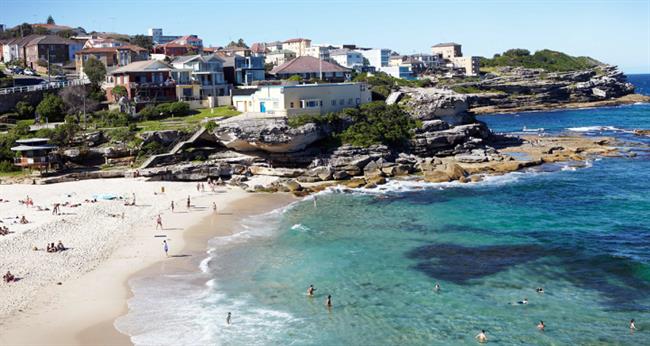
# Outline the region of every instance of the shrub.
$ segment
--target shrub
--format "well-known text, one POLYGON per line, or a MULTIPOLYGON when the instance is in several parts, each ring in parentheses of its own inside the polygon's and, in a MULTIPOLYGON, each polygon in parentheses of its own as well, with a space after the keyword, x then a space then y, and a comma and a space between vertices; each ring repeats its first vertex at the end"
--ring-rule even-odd
POLYGON ((299 75, 293 75, 291 76, 286 80, 291 81, 298 81, 298 82, 302 81, 302 77, 299 75))
POLYGON ((214 121, 208 121, 205 126, 206 130, 210 132, 217 128, 219 125, 214 121))
POLYGON ((420 125, 397 105, 387 105, 382 102, 372 102, 361 106, 359 109, 348 109, 343 112, 354 120, 354 124, 341 133, 341 139, 346 143, 354 145, 366 147, 375 144, 384 144, 398 147, 406 145, 412 134, 412 130, 420 125))
POLYGON ((2 160, 4 161, 0 161, 0 172, 11 172, 16 171, 19 169, 14 165, 13 165, 11 161, 10 161, 2 160))
POLYGON ((24 101, 20 101, 16 104, 15 109, 20 119, 25 119, 32 118, 34 114, 34 107, 30 104, 24 101))
POLYGON ((46 118, 50 121, 58 121, 62 120, 65 113, 65 106, 61 98, 55 95, 51 94, 47 94, 43 99, 38 105, 36 109, 37 114, 41 116, 42 118, 46 118))
POLYGON ((70 144, 75 136, 81 129, 81 128, 76 120, 73 116, 67 116, 64 124, 57 126, 54 130, 51 139, 53 143, 60 146, 64 146, 70 144))
POLYGON ((189 104, 188 104, 184 102, 175 102, 170 104, 169 105, 169 109, 170 113, 176 116, 180 116, 189 114, 190 110, 189 104))
POLYGON ((128 129, 130 128, 122 127, 120 128, 115 129, 111 130, 108 134, 108 137, 110 137, 112 141, 117 142, 127 142, 133 139, 135 135, 128 129))
POLYGON ((123 127, 129 125, 129 117, 127 114, 116 111, 109 111, 103 110, 105 111, 99 111, 94 113, 94 117, 99 125, 102 127, 123 127))

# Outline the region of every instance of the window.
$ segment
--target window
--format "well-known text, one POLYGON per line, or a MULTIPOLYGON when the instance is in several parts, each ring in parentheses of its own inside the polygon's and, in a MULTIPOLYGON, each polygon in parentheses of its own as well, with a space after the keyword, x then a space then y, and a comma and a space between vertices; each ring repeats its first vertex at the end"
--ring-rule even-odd
POLYGON ((308 101, 304 101, 305 107, 306 108, 314 108, 319 106, 319 101, 315 100, 306 100, 308 101))
POLYGON ((336 106, 337 102, 334 98, 332 101, 331 99, 331 104, 332 106, 336 106))
POLYGON ((294 103, 292 102, 290 102, 290 108, 294 108, 294 103))
POLYGON ((339 101, 339 105, 341 105, 341 106, 345 104, 345 100, 344 99, 340 99, 339 101))
POLYGON ((279 108, 279 102, 273 102, 273 106, 275 109, 279 108))
POLYGON ((353 100, 354 99, 350 98, 348 100, 348 105, 352 105, 353 104, 353 100))
POLYGON ((356 101, 356 105, 360 105, 360 98, 357 98, 356 101))

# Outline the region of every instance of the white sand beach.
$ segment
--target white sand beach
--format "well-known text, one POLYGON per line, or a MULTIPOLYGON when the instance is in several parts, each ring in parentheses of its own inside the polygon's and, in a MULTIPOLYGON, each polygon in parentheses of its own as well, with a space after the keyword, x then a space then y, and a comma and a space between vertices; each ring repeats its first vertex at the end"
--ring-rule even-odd
POLYGON ((211 205, 215 202, 219 211, 225 209, 231 204, 253 195, 236 187, 220 186, 213 192, 205 182, 205 192, 197 190, 197 183, 185 182, 149 182, 139 179, 108 179, 104 180, 89 180, 49 185, 0 185, 0 198, 9 202, 0 202, 0 226, 7 226, 12 233, 0 237, 0 271, 4 274, 9 270, 20 280, 10 283, 0 282, 2 297, 0 301, 0 344, 17 345, 54 344, 58 345, 83 344, 77 335, 83 331, 92 330, 94 340, 110 340, 110 344, 130 344, 129 338, 113 329, 113 319, 126 312, 126 301, 130 294, 127 282, 129 276, 159 261, 168 260, 170 264, 181 255, 185 244, 184 231, 214 213, 211 205), (51 253, 45 251, 46 244, 60 241, 68 248, 64 251, 51 253), (67 206, 62 206, 60 216, 52 213, 53 204, 68 202, 67 206), (170 259, 165 256, 162 240, 168 241, 170 259), (27 206, 18 202, 28 197, 33 200, 34 206, 27 206), (156 218, 160 213, 164 229, 156 229, 156 218), (126 206, 134 194, 136 199, 136 206, 126 206), (17 222, 24 215, 30 223, 24 224, 17 222), (174 213, 170 208, 172 200, 176 204, 174 213), (185 207, 189 195, 191 202, 190 208, 185 207))

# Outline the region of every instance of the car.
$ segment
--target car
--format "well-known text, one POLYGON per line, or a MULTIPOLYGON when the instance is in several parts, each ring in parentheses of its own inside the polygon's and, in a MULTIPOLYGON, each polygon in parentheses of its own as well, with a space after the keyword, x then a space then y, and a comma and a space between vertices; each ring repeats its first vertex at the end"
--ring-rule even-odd
POLYGON ((36 75, 36 72, 30 69, 25 69, 24 72, 25 75, 34 76, 36 75))

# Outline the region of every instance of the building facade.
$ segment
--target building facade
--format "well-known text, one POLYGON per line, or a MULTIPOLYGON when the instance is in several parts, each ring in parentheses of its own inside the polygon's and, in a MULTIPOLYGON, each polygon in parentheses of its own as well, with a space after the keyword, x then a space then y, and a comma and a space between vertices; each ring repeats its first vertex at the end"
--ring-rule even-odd
POLYGON ((163 44, 168 43, 181 37, 182 36, 170 35, 163 35, 163 29, 161 28, 151 28, 149 29, 148 30, 148 36, 152 37, 153 44, 163 44))
POLYGON ((346 80, 351 72, 351 70, 330 62, 321 60, 310 56, 301 56, 274 68, 271 70, 270 74, 274 75, 279 79, 287 79, 296 75, 300 76, 303 80, 316 79, 320 79, 332 82, 341 82, 346 80))
POLYGON ((249 95, 233 95, 233 105, 241 112, 257 112, 280 116, 292 116, 304 114, 315 114, 319 115, 331 112, 337 112, 347 108, 354 108, 371 101, 371 92, 365 83, 337 83, 335 84, 310 84, 265 86, 259 87, 256 92, 249 95))
POLYGON ((364 66, 364 59, 363 55, 359 52, 353 50, 345 49, 339 49, 335 50, 330 50, 330 59, 334 61, 340 65, 344 67, 353 69, 359 66, 364 66))
POLYGON ((139 109, 148 103, 165 102, 177 100, 176 87, 176 83, 171 76, 172 67, 168 64, 164 62, 155 60, 148 60, 135 62, 118 68, 109 74, 107 74, 106 81, 103 86, 106 91, 107 100, 114 103, 119 101, 117 96, 113 95, 113 89, 118 86, 124 87, 127 93, 126 98, 134 102, 139 109))
POLYGON ((364 49, 359 51, 365 59, 367 59, 369 66, 374 66, 378 71, 381 67, 385 67, 389 66, 389 62, 391 53, 390 49, 377 48, 375 49, 364 49))
POLYGON ((307 55, 307 50, 311 45, 311 40, 302 38, 295 38, 287 40, 282 43, 282 49, 285 50, 293 51, 298 57, 307 55))
POLYGON ((433 55, 438 55, 444 59, 449 60, 456 57, 462 57, 461 45, 453 42, 447 43, 440 43, 435 45, 431 47, 431 51, 433 55))
POLYGON ((252 55, 247 56, 236 55, 223 58, 224 62, 224 74, 227 82, 233 85, 251 85, 253 82, 265 80, 264 57, 252 55))
POLYGON ((265 64, 270 64, 276 66, 281 65, 297 57, 295 52, 287 50, 281 50, 277 50, 271 51, 265 55, 265 64))
POLYGON ((225 61, 215 55, 201 56, 203 55, 194 55, 190 56, 184 56, 175 58, 172 62, 171 76, 177 87, 177 96, 179 100, 188 100, 205 99, 209 96, 225 96, 229 94, 229 86, 224 78, 223 65, 225 61), (199 86, 197 95, 195 86, 199 86))
POLYGON ((75 66, 77 74, 82 78, 86 78, 83 68, 88 59, 94 58, 100 61, 106 68, 106 72, 109 73, 122 66, 125 66, 133 62, 148 60, 150 55, 146 49, 133 45, 119 45, 121 46, 94 48, 86 48, 76 52, 75 59, 75 66))
POLYGON ((455 57, 450 59, 451 62, 455 68, 465 69, 465 75, 472 76, 477 76, 480 72, 480 58, 475 56, 469 57, 455 57))

